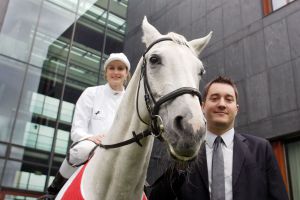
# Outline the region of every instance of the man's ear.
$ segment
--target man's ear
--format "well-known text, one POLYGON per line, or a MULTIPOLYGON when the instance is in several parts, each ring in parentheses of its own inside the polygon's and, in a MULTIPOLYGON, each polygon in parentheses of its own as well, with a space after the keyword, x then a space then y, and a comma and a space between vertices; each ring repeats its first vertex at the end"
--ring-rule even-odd
POLYGON ((239 104, 237 104, 237 113, 239 110, 239 104))

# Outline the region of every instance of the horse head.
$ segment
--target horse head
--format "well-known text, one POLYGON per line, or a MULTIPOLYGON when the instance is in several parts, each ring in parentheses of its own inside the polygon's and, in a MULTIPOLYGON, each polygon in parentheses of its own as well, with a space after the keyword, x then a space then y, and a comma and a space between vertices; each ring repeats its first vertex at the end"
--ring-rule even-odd
POLYGON ((150 24, 145 16, 142 24, 143 36, 143 41, 146 45, 147 49, 143 55, 143 62, 141 72, 144 82, 144 91, 146 95, 146 106, 150 114, 150 121, 153 129, 159 129, 157 134, 167 143, 169 151, 172 157, 180 161, 188 161, 194 159, 197 155, 204 138, 206 130, 206 121, 201 108, 201 96, 199 92, 199 84, 201 77, 204 72, 204 68, 202 62, 197 58, 212 37, 210 32, 206 37, 188 41, 181 35, 174 33, 169 33, 165 35, 160 34, 158 30, 150 24))

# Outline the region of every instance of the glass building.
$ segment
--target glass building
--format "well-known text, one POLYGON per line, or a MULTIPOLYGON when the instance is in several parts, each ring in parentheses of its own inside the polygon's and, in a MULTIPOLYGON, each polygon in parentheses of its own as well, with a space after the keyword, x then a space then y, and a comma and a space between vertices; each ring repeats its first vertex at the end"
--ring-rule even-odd
POLYGON ((122 52, 125 33, 128 0, 0 0, 0 7, 0 184, 0 200, 21 199, 34 199, 42 193, 52 181, 64 158, 70 141, 70 130, 75 104, 82 91, 87 87, 104 83, 102 65, 111 52, 122 52))

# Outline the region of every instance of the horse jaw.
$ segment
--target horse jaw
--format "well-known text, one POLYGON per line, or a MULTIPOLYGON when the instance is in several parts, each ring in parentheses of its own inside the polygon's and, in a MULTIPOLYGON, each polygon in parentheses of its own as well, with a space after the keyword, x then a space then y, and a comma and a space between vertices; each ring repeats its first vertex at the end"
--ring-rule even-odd
POLYGON ((191 41, 188 42, 189 44, 194 50, 197 55, 201 55, 200 54, 207 45, 209 42, 212 36, 212 30, 208 35, 202 38, 195 39, 191 41))
POLYGON ((161 35, 159 31, 153 26, 149 23, 146 16, 145 16, 142 23, 143 36, 142 40, 145 44, 147 48, 154 40, 155 40, 161 37, 161 35))

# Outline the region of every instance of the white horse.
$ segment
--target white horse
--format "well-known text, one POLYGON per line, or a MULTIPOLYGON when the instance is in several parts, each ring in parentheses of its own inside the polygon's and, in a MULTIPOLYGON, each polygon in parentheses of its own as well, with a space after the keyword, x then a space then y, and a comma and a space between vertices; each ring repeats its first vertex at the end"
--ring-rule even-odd
MULTIPOLYGON (((173 158, 182 162, 194 159, 197 155, 206 131, 206 122, 201 109, 199 97, 199 82, 204 71, 202 63, 197 57, 211 39, 211 33, 205 37, 193 40, 188 42, 183 36, 173 33, 161 35, 156 28, 149 24, 145 16, 142 24, 143 36, 143 41, 146 45, 147 49, 140 61, 132 78, 121 103, 109 135, 104 139, 103 144, 112 144, 133 138, 132 132, 139 133, 145 130, 150 129, 154 135, 160 135, 168 146, 169 151, 173 158)), ((111 149, 97 148, 91 160, 74 174, 65 185, 58 195, 56 199, 114 200, 141 200, 154 138, 149 136, 140 140, 141 146, 135 143, 120 147, 111 149), (76 192, 80 192, 79 196, 76 192)))

